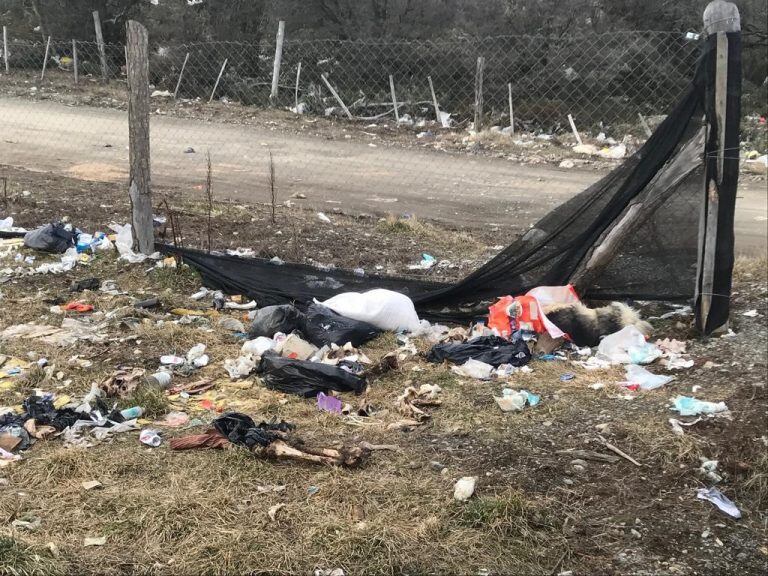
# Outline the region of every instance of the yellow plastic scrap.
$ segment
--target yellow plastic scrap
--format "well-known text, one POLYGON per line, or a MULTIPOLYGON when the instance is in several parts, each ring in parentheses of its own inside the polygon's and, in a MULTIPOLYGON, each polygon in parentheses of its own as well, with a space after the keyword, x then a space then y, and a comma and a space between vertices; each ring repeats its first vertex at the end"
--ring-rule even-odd
POLYGON ((53 402, 54 408, 59 409, 63 408, 63 407, 71 402, 71 397, 67 395, 62 395, 56 397, 53 402))

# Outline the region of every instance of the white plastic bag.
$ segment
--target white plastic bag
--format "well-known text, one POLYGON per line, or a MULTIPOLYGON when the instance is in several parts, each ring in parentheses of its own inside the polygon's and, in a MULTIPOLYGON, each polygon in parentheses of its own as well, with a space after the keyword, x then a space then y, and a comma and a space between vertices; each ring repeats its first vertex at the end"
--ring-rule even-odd
POLYGON ((672 381, 675 377, 654 374, 641 366, 631 364, 626 366, 626 377, 628 382, 632 384, 638 384, 642 390, 652 390, 660 387, 672 381))
POLYGON ((382 330, 416 332, 420 330, 420 322, 411 299, 400 293, 384 289, 376 289, 361 293, 350 292, 339 294, 321 303, 342 316, 356 320, 366 322, 382 330))
POLYGON ((452 370, 455 374, 482 380, 486 380, 490 378, 494 371, 494 367, 492 365, 479 361, 470 358, 470 359, 460 366, 453 366, 452 370))
POLYGON ((596 359, 619 364, 647 364, 660 357, 662 353, 660 349, 654 345, 646 342, 644 335, 634 326, 626 326, 621 330, 604 338, 599 345, 596 359))
POLYGON ((263 336, 260 336, 254 339, 246 341, 243 345, 241 350, 243 354, 251 354, 255 356, 262 356, 266 352, 275 348, 276 344, 274 340, 263 336))
POLYGON ((123 225, 115 224, 111 224, 110 228, 116 232, 115 245, 120 255, 119 259, 127 261, 131 263, 140 263, 145 261, 148 257, 147 255, 140 253, 133 252, 133 245, 132 224, 123 225))

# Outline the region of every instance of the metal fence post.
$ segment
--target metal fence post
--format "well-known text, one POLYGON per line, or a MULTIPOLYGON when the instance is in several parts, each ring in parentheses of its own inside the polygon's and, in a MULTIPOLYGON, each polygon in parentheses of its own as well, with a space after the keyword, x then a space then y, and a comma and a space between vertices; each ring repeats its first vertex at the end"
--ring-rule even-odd
POLYGON ((485 58, 480 55, 477 59, 475 79, 475 103, 474 126, 476 131, 480 132, 482 128, 483 106, 483 75, 485 62, 485 58))
POLYGON ((41 83, 44 79, 47 66, 47 62, 49 57, 51 40, 51 36, 48 36, 47 40, 45 53, 42 67, 41 76, 41 83))
POLYGON ((7 27, 3 25, 3 56, 6 74, 10 73, 9 72, 9 57, 7 35, 7 27))

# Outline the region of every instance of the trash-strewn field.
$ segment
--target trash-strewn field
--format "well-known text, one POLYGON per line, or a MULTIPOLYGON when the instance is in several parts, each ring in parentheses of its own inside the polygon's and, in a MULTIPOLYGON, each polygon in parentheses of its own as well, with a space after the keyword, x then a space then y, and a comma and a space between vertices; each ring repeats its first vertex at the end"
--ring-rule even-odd
MULTIPOLYGON (((72 434, 39 426, 27 432, 35 442, 0 461, 0 574, 181 574, 215 573, 386 574, 760 574, 767 566, 768 444, 766 413, 768 283, 765 258, 738 261, 729 334, 696 340, 686 309, 657 303, 637 303, 655 330, 650 342, 666 338, 665 355, 645 368, 675 380, 647 392, 625 384, 625 366, 587 369, 588 354, 568 348, 548 357, 536 354, 526 370, 482 381, 456 374, 449 365, 426 362, 425 354, 435 343, 431 335, 404 338, 387 332, 353 352, 366 369, 367 387, 362 394, 340 393, 344 413, 319 411, 317 400, 267 389, 258 375, 232 379, 225 369, 226 360, 240 357, 244 340, 234 321, 246 322, 247 309, 214 310, 210 294, 193 300, 200 279, 187 267, 124 262, 114 250, 96 251, 62 274, 29 274, 32 269, 61 258, 18 246, 16 240, 0 240, 0 412, 18 412, 29 396, 49 394, 55 410, 80 405, 94 385, 114 392, 115 376, 128 377, 125 393, 100 398, 110 409, 145 408, 135 426, 72 434), (220 447, 171 450, 174 439, 205 434, 213 421, 229 410, 247 414, 257 422, 288 422, 296 426, 288 435, 302 453, 360 450, 352 467, 266 457, 266 452, 214 441, 220 447), (163 355, 185 357, 196 344, 203 344, 209 361, 176 367, 168 394, 142 383, 141 371, 156 373, 163 355), (726 405, 714 415, 685 416, 671 409, 678 395, 726 405), (495 399, 507 388, 540 397, 516 411, 503 412, 495 399), (741 511, 738 520, 696 494, 711 487, 741 511), (456 482, 474 477, 474 492, 463 501, 454 498, 456 482), (153 448, 138 440, 141 429, 158 430, 162 444, 153 448), (71 284, 97 277, 91 288, 72 293, 71 284), (670 349, 676 349, 681 369, 668 370, 670 349), (134 306, 156 296, 158 305, 134 306)), ((498 251, 498 233, 481 230, 449 230, 438 223, 398 218, 360 218, 329 212, 330 226, 296 206, 278 206, 275 225, 270 222, 271 206, 215 204, 212 245, 220 249, 251 248, 259 256, 384 271, 458 278, 498 251), (410 270, 426 251, 440 253, 439 263, 428 271, 410 270)), ((65 195, 55 188, 12 189, 3 212, 28 229, 64 216, 92 233, 128 219, 125 192, 100 184, 67 182, 65 195)), ((170 193, 188 247, 204 245, 207 219, 202 202, 181 202, 170 193)))

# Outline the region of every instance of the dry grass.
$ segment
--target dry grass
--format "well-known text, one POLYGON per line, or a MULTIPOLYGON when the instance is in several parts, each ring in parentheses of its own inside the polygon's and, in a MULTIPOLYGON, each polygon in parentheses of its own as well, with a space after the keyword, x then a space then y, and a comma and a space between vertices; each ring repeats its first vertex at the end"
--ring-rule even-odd
MULTIPOLYGON (((458 377, 446 367, 428 364, 419 356, 406 358, 399 369, 373 381, 364 397, 380 412, 357 421, 319 412, 312 401, 267 390, 253 377, 250 388, 233 387, 221 368, 224 358, 237 356, 242 342, 217 326, 215 317, 190 326, 140 317, 109 330, 115 341, 60 349, 29 340, 3 343, 2 353, 24 357, 29 350, 47 358, 62 380, 33 371, 13 389, 0 391, 0 405, 17 405, 33 387, 77 397, 120 365, 156 369, 160 354, 184 354, 197 342, 206 344, 212 363, 189 378, 175 377, 175 383, 212 377, 217 385, 207 396, 223 409, 239 410, 261 419, 285 419, 298 425, 296 433, 310 445, 335 447, 364 441, 400 446, 398 451, 376 451, 360 470, 334 469, 260 460, 242 449, 170 452, 166 440, 202 429, 166 429, 164 445, 154 450, 141 445, 133 432, 89 449, 64 448, 59 440, 37 443, 25 456, 24 461, 1 471, 10 484, 0 494, 0 574, 98 573, 211 574, 266 572, 280 574, 309 573, 316 568, 342 568, 349 574, 468 574, 487 569, 495 573, 549 574, 569 567, 573 557, 591 572, 606 564, 623 537, 588 531, 616 516, 643 516, 645 503, 657 497, 654 492, 645 493, 640 477, 655 478, 661 473, 671 484, 649 489, 688 497, 689 487, 675 484, 682 466, 693 470, 704 450, 695 430, 680 438, 670 433, 668 400, 689 385, 684 380, 626 401, 622 369, 591 372, 565 362, 534 361, 532 374, 517 374, 507 382, 480 382, 458 377), (439 384, 443 405, 428 409, 433 418, 411 432, 392 432, 386 426, 400 419, 393 402, 406 385, 439 384), (605 452, 598 439, 601 434, 644 464, 641 470, 623 460, 615 464, 588 463, 586 472, 575 474, 562 450, 587 449, 605 452), (541 394, 540 406, 504 415, 492 399, 505 386, 541 394), (453 483, 462 476, 478 476, 477 495, 464 504, 452 500, 453 483), (20 516, 41 518, 41 526, 33 532, 10 526, 20 516), (104 547, 83 548, 84 537, 106 536, 104 547), (93 367, 84 370, 68 361, 74 355, 93 360, 93 367), (283 492, 259 494, 259 486, 285 485, 283 492), (98 479, 104 487, 86 492, 80 483, 98 479), (272 522, 267 511, 276 504, 284 504, 272 522), (560 381, 564 372, 575 373, 573 380, 560 381), (588 387, 597 381, 607 385, 598 391, 588 387), (53 542, 58 556, 46 548, 53 542)), ((131 303, 131 296, 158 294, 164 307, 204 307, 186 297, 199 286, 199 279, 186 269, 145 272, 141 266, 130 267, 105 258, 66 277, 42 277, 2 286, 7 301, 20 304, 0 308, 0 328, 24 321, 59 323, 42 299, 64 294, 70 280, 88 275, 115 279, 128 296, 87 293, 79 295, 102 311, 131 303)), ((141 390, 124 404, 143 404, 152 418, 176 408, 209 422, 218 412, 203 409, 196 398, 167 400, 141 390)), ((742 488, 757 502, 765 502, 768 473, 765 459, 755 462, 742 488)), ((365 346, 365 353, 374 361, 397 347, 394 335, 385 334, 365 346)), ((705 514, 707 509, 691 499, 690 508, 676 508, 676 514, 705 514)), ((728 398, 726 384, 710 389, 711 399, 728 398)), ((363 399, 344 394, 343 400, 354 404, 363 399)), ((428 342, 416 341, 419 351, 428 350, 428 342)))

